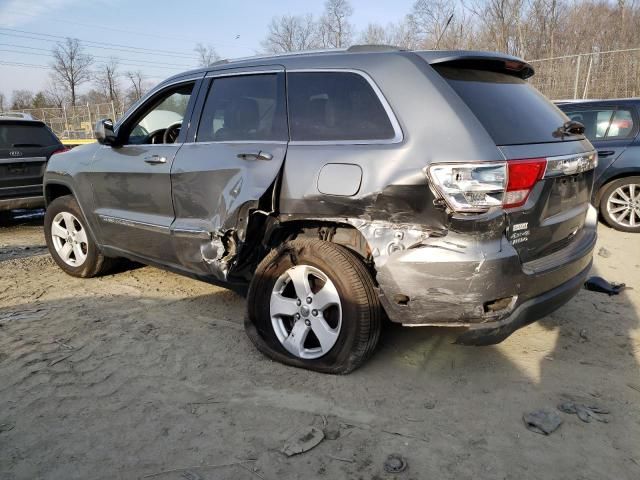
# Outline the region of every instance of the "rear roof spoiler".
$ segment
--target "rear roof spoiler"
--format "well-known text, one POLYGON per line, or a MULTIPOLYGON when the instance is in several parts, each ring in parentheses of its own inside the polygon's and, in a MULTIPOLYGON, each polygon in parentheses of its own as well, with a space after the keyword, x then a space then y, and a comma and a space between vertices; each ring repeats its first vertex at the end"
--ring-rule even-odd
POLYGON ((484 70, 496 71, 513 75, 525 79, 534 75, 535 71, 531 65, 520 58, 496 52, 470 51, 459 51, 416 51, 415 53, 420 56, 431 65, 437 65, 484 70))

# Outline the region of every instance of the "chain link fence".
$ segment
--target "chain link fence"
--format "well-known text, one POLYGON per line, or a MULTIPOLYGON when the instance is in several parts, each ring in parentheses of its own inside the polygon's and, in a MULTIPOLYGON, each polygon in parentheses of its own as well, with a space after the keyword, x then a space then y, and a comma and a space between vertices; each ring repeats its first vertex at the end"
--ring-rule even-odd
POLYGON ((93 139, 93 129, 96 121, 102 118, 109 118, 116 120, 123 115, 123 109, 112 103, 105 103, 103 104, 89 104, 82 106, 55 108, 26 109, 21 112, 29 114, 34 118, 45 122, 61 140, 72 139, 93 139))
POLYGON ((632 49, 598 52, 534 60, 528 60, 536 71, 530 82, 549 98, 554 100, 569 99, 595 99, 620 98, 640 96, 640 48, 632 49))

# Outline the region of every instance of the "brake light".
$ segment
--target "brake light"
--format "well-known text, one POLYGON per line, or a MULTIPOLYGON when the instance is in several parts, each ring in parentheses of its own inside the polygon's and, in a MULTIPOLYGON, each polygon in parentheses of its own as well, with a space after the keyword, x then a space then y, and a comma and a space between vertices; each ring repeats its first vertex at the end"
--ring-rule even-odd
POLYGON ((514 208, 524 205, 534 185, 545 176, 547 160, 543 158, 512 160, 500 162, 485 162, 458 164, 435 164, 430 166, 428 172, 433 184, 452 210, 460 212, 479 213, 488 211, 491 207, 514 208))
POLYGON ((547 162, 543 157, 538 159, 512 160, 507 161, 507 184, 506 191, 503 197, 503 208, 514 208, 524 205, 534 185, 544 176, 547 162))
POLYGON ((67 147, 63 147, 61 148, 56 150, 51 154, 52 156, 56 154, 63 153, 67 152, 67 151, 71 150, 71 149, 67 147))

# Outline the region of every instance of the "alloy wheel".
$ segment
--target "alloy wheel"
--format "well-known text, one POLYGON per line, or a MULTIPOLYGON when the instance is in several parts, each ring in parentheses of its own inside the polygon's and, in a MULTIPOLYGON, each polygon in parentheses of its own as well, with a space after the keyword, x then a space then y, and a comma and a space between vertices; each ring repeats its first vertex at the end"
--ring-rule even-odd
POLYGON ((342 324, 342 308, 339 294, 333 282, 318 268, 308 265, 298 265, 288 269, 275 281, 270 302, 270 313, 272 326, 279 341, 286 350, 296 357, 304 359, 317 359, 328 353, 337 342, 342 324))
POLYGON ((68 265, 74 267, 79 267, 86 261, 88 249, 88 240, 86 231, 81 222, 72 214, 68 212, 60 212, 54 218, 51 225, 51 234, 52 242, 57 253, 62 260, 68 265))
POLYGON ((640 184, 631 184, 623 185, 612 192, 607 201, 607 211, 612 219, 618 224, 625 227, 640 227, 640 184))

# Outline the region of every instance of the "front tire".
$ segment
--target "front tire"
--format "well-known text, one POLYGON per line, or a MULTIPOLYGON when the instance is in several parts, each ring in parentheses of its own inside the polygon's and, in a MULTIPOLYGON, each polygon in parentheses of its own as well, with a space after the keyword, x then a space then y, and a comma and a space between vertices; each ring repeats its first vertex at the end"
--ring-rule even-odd
POLYGON ((600 211, 603 218, 606 223, 613 228, 621 231, 635 233, 640 233, 640 176, 633 176, 619 179, 609 183, 605 186, 600 203, 600 211))
POLYGON ((83 278, 89 278, 105 273, 111 268, 112 260, 105 257, 99 250, 94 239, 86 226, 86 221, 75 198, 69 195, 57 198, 48 207, 45 214, 44 229, 47 246, 52 257, 61 269, 71 276, 83 278))
POLYGON ((371 356, 379 339, 381 327, 381 309, 372 277, 359 257, 344 247, 329 242, 312 239, 296 239, 271 252, 258 266, 249 289, 248 302, 247 333, 258 349, 271 358, 286 364, 326 373, 345 374, 359 367, 371 356))

